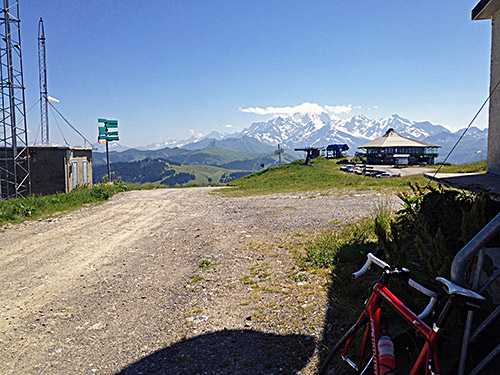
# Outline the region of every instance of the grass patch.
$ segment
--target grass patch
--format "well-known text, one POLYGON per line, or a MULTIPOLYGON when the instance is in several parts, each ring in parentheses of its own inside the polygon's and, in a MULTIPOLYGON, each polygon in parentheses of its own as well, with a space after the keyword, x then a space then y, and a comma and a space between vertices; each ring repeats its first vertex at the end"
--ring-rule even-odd
POLYGON ((361 253, 363 255, 370 251, 376 250, 376 237, 374 231, 374 220, 364 220, 357 223, 349 224, 332 231, 325 232, 320 236, 309 243, 306 248, 305 268, 333 268, 340 263, 349 262, 359 258, 361 253))
MULTIPOLYGON (((237 197, 241 196, 264 195, 268 194, 305 191, 328 191, 371 190, 385 192, 394 192, 409 191, 409 183, 425 185, 430 182, 421 174, 390 178, 376 178, 340 171, 340 165, 336 164, 336 160, 319 157, 311 161, 309 165, 304 165, 298 162, 271 168, 260 171, 244 177, 227 184, 230 188, 220 190, 219 194, 237 197)), ((443 166, 439 171, 445 173, 474 172, 481 173, 486 171, 486 160, 475 163, 443 166)), ((438 168, 438 165, 427 167, 438 168)))
POLYGON ((196 274, 192 276, 190 282, 189 280, 189 284, 191 284, 191 285, 201 281, 205 279, 204 278, 197 274, 196 274))
POLYGON ((216 264, 208 260, 203 260, 199 263, 199 267, 202 269, 207 269, 215 265, 216 264))
POLYGON ((296 163, 270 168, 241 178, 230 183, 231 188, 224 189, 219 193, 228 196, 242 196, 261 195, 288 192, 307 191, 356 190, 399 191, 408 189, 408 181, 423 183, 427 181, 422 175, 381 179, 373 178, 340 171, 340 166, 336 164, 336 160, 320 158, 311 161, 311 165, 304 165, 296 163))
POLYGON ((443 165, 439 171, 439 173, 486 173, 486 165, 487 161, 483 160, 478 162, 466 164, 456 165, 443 165))
POLYGON ((77 209, 89 203, 97 203, 105 201, 117 193, 124 191, 138 189, 136 185, 128 185, 118 182, 107 182, 78 188, 69 193, 57 194, 45 196, 32 196, 24 198, 12 198, 0 201, 0 224, 11 223, 18 223, 27 220, 33 220, 50 216, 58 213, 77 209))

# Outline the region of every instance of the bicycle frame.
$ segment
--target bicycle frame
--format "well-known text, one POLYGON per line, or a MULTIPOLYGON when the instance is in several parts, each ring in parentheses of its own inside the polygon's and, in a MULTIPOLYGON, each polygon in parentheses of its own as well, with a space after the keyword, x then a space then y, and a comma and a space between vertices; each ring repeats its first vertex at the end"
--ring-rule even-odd
MULTIPOLYGON (((434 365, 436 375, 441 373, 437 347, 437 343, 439 335, 439 328, 432 329, 425 324, 421 319, 401 302, 380 280, 375 286, 374 290, 367 303, 365 309, 358 319, 357 324, 365 319, 369 319, 361 349, 360 358, 363 356, 369 336, 371 334, 371 342, 373 357, 374 374, 379 375, 378 360, 379 354, 377 344, 381 334, 381 329, 380 304, 382 300, 388 303, 408 322, 412 325, 415 329, 426 341, 409 375, 431 374, 431 364, 434 365)), ((352 341, 353 335, 346 343, 342 357, 348 362, 353 363, 345 358, 346 352, 352 341)), ((361 363, 356 364, 359 367, 361 363)))

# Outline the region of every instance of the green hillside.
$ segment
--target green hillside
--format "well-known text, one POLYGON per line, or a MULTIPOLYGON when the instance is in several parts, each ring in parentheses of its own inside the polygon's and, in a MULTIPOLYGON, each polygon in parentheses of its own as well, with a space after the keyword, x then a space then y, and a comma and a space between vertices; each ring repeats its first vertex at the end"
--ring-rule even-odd
MULTIPOLYGON (((129 149, 121 152, 113 151, 109 153, 111 163, 124 162, 132 162, 147 159, 160 159, 173 160, 173 158, 182 158, 182 156, 190 153, 190 151, 177 148, 166 148, 158 150, 145 150, 129 149)), ((92 156, 94 166, 102 165, 106 164, 106 153, 93 152, 92 156)))
POLYGON ((235 188, 225 190, 225 194, 236 196, 267 194, 273 193, 302 191, 363 190, 375 189, 379 190, 390 189, 406 189, 409 181, 425 184, 427 180, 421 175, 381 179, 348 173, 341 171, 336 159, 325 159, 320 157, 311 161, 310 165, 295 163, 272 168, 257 172, 232 182, 231 186, 235 188))
MULTIPOLYGON (((111 176, 113 180, 119 180, 128 183, 132 183, 141 185, 146 184, 151 184, 169 186, 178 186, 195 184, 201 185, 227 183, 252 172, 228 169, 207 165, 195 165, 197 164, 185 165, 173 164, 166 160, 160 159, 147 159, 132 162, 119 162, 111 164, 111 176)), ((100 182, 107 177, 107 165, 98 165, 93 168, 94 183, 100 182)))
MULTIPOLYGON (((367 177, 341 171, 336 159, 325 159, 321 157, 311 161, 310 165, 305 165, 298 163, 293 163, 260 171, 231 182, 232 189, 225 189, 223 193, 228 195, 235 196, 257 195, 286 192, 305 191, 346 191, 363 190, 394 191, 398 192, 409 189, 409 182, 425 186, 430 182, 420 174, 404 177, 380 178, 367 177)), ((439 170, 440 173, 473 172, 480 173, 486 171, 486 161, 476 163, 444 166, 439 170)))
MULTIPOLYGON (((120 152, 110 152, 110 163, 127 162, 133 162, 148 159, 161 159, 166 160, 172 164, 204 164, 217 166, 232 169, 230 168, 252 171, 261 169, 261 164, 267 167, 278 163, 278 156, 273 153, 261 153, 229 150, 223 148, 216 147, 197 150, 187 150, 176 148, 166 148, 159 150, 150 150, 146 151, 131 149, 120 152), (233 167, 230 163, 236 163, 233 167)), ((106 154, 93 152, 93 166, 106 165, 106 154)), ((295 158, 285 153, 282 157, 284 163, 291 162, 295 158)))

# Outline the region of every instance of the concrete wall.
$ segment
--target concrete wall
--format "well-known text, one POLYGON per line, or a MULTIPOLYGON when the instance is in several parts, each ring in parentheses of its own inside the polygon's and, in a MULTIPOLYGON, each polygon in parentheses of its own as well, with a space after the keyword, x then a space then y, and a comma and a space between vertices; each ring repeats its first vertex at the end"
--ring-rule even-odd
POLYGON ((92 150, 88 149, 70 148, 61 148, 49 146, 36 146, 30 148, 30 169, 32 194, 39 195, 45 195, 69 192, 74 188, 74 185, 79 186, 84 184, 84 161, 87 165, 87 183, 92 185, 92 150), (76 169, 72 167, 74 166, 73 162, 76 162, 76 169), (76 181, 72 178, 76 176, 76 181))
POLYGON ((44 195, 53 194, 57 192, 62 193, 66 192, 66 182, 65 167, 66 151, 67 150, 49 147, 35 147, 30 149, 30 172, 31 178, 32 194, 37 195, 44 195))
MULTIPOLYGON (((489 111, 488 144, 487 161, 487 173, 500 174, 500 86, 498 86, 496 90, 490 98, 489 111)), ((500 80, 500 11, 497 11, 492 18, 492 41, 491 64, 490 92, 500 80)))

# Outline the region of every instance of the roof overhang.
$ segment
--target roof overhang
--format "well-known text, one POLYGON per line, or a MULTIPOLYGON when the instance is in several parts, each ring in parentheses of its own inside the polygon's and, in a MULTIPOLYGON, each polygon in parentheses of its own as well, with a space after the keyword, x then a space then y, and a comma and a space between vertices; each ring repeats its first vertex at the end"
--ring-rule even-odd
POLYGON ((497 13, 500 9, 500 0, 481 0, 472 11, 472 20, 477 20, 492 19, 495 13, 497 13))
POLYGON ((439 183, 446 186, 469 191, 486 193, 493 199, 500 202, 500 179, 498 175, 487 173, 435 173, 425 173, 424 177, 428 179, 439 183))
POLYGON ((371 146, 367 144, 363 145, 356 148, 362 148, 366 149, 371 148, 376 148, 380 149, 387 148, 441 148, 441 146, 428 144, 429 145, 418 145, 414 146, 404 145, 379 145, 371 146))

